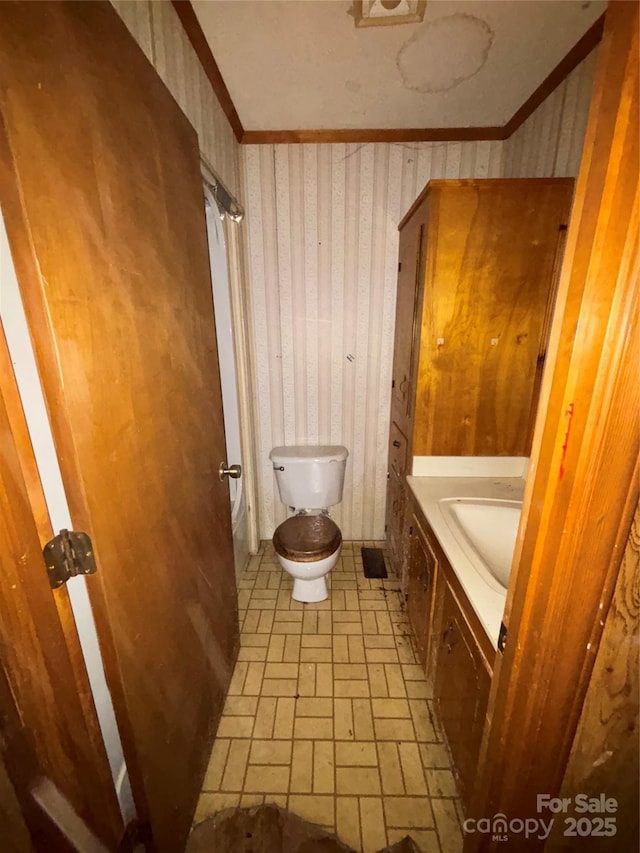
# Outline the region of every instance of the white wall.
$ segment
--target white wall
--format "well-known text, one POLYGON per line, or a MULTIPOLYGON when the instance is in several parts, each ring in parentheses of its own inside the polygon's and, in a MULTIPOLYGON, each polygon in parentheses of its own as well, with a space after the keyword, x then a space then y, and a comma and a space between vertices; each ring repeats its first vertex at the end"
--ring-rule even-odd
POLYGON ((273 445, 299 443, 341 443, 349 449, 344 499, 332 512, 346 539, 380 539, 384 537, 387 445, 397 269, 398 222, 430 178, 500 177, 502 142, 477 142, 467 143, 281 145, 245 146, 242 151, 247 212, 247 236, 252 303, 258 421, 257 445, 261 536, 268 539, 287 512, 278 497, 268 453, 273 445))
POLYGON ((580 163, 598 52, 596 48, 556 89, 532 115, 504 144, 502 177, 573 177, 577 175, 580 163))

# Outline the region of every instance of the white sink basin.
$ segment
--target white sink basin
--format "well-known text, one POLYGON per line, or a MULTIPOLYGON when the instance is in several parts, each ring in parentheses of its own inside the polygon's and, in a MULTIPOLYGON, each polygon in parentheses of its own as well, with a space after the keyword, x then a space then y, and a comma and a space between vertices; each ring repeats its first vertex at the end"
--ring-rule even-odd
POLYGON ((508 585, 521 511, 521 503, 516 501, 475 498, 449 498, 440 501, 445 519, 455 537, 471 558, 475 568, 495 590, 505 592, 508 585))

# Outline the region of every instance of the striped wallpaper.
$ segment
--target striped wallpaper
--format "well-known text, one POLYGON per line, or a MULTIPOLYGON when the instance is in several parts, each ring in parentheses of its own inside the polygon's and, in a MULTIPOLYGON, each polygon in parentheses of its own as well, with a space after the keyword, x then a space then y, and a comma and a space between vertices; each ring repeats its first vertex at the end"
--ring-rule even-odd
POLYGON ((540 106, 526 122, 504 143, 502 177, 572 177, 577 175, 581 157, 597 57, 597 49, 590 54, 540 106))
POLYGON ((252 363, 257 424, 255 442, 258 471, 260 535, 267 539, 287 512, 279 499, 267 453, 273 445, 299 443, 344 443, 350 451, 343 503, 332 511, 346 538, 383 539, 388 419, 396 283, 398 222, 430 178, 561 176, 577 174, 596 56, 588 57, 509 140, 501 142, 275 146, 238 146, 170 2, 111 0, 199 134, 202 153, 229 188, 246 204, 247 215, 244 227, 248 265, 252 363))
POLYGON ((268 454, 273 445, 303 443, 340 443, 350 450, 343 502, 332 512, 346 539, 380 539, 384 537, 387 445, 398 245, 397 224, 429 178, 492 177, 500 176, 502 142, 469 143, 280 145, 248 146, 242 150, 247 211, 247 237, 251 294, 258 422, 257 447, 261 537, 271 537, 275 526, 286 517, 286 509, 280 502, 268 454))
POLYGON ((350 451, 343 502, 332 513, 347 539, 383 539, 384 530, 389 404, 397 266, 397 223, 430 178, 575 176, 579 167, 596 58, 593 51, 507 142, 275 146, 244 146, 241 151, 247 215, 247 239, 256 383, 258 481, 261 537, 271 537, 274 527, 286 517, 267 456, 272 446, 299 443, 343 443, 350 451))

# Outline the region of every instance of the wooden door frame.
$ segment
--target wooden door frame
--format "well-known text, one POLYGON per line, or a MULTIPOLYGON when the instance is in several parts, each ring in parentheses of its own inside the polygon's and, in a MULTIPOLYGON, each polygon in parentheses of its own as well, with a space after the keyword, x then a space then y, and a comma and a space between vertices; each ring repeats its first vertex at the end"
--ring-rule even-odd
MULTIPOLYGON (((58 381, 58 365, 55 342, 46 309, 45 301, 41 296, 42 285, 29 223, 25 210, 4 119, 0 112, 0 194, 7 232, 17 277, 21 288, 38 368, 43 386, 47 388, 45 398, 55 444, 59 457, 64 463, 61 468, 65 485, 74 484, 67 492, 70 514, 78 528, 90 531, 91 526, 84 492, 74 443, 72 426, 65 402, 62 385, 58 381)), ((149 812, 142 775, 138 763, 135 759, 136 751, 125 699, 119 676, 116 651, 112 641, 105 598, 99 585, 93 584, 91 590, 91 604, 98 633, 107 682, 111 693, 136 808, 140 821, 145 822, 149 812)), ((62 621, 67 627, 66 640, 71 658, 78 662, 82 657, 70 603, 68 601, 68 619, 62 621)), ((92 703, 90 686, 87 679, 88 694, 80 693, 92 703)))
MULTIPOLYGON (((81 832, 84 840, 96 831, 113 846, 122 840, 124 827, 99 723, 69 596, 65 586, 49 591, 53 602, 49 605, 44 587, 48 587, 46 572, 43 562, 41 575, 34 575, 30 570, 22 573, 23 582, 28 593, 29 615, 40 631, 34 640, 50 660, 49 675, 56 697, 64 696, 64 702, 46 712, 57 711, 67 722, 68 731, 73 731, 83 761, 74 765, 82 790, 88 793, 87 802, 91 811, 86 817, 94 825, 88 826, 79 818, 67 827, 73 832, 81 832), (51 639, 57 639, 56 645, 48 648, 51 639)), ((47 753, 47 745, 39 741, 39 733, 24 728, 23 709, 18 706, 19 699, 39 703, 43 697, 34 695, 27 674, 13 671, 6 674, 0 668, 0 708, 3 724, 2 768, 20 806, 23 820, 34 838, 67 848, 64 840, 53 827, 57 818, 37 803, 34 797, 34 783, 42 775, 47 753), (19 698, 10 686, 9 676, 21 685, 19 698)), ((0 411, 8 426, 9 436, 7 451, 14 452, 22 481, 20 488, 33 518, 33 524, 41 548, 53 535, 44 494, 2 324, 0 319, 0 411)), ((54 781, 62 769, 56 766, 49 769, 54 781)), ((15 833, 21 831, 14 813, 11 817, 15 833)), ((1 486, 0 497, 6 501, 5 487, 1 486)), ((58 736, 51 726, 50 739, 58 736)), ((10 834, 7 843, 13 842, 10 834)), ((72 808, 79 803, 69 803, 72 808)))
MULTIPOLYGON (((546 817, 537 812, 537 794, 557 796, 565 771, 638 498, 638 389, 637 384, 638 318, 638 4, 615 0, 609 5, 559 291, 551 335, 549 368, 545 374, 532 454, 532 475, 528 481, 505 616, 508 633, 504 656, 498 654, 487 725, 470 819, 491 818, 499 812, 509 818, 546 817)), ((465 851, 496 849, 501 842, 473 831, 465 837, 465 851)), ((518 837, 519 850, 542 849, 543 839, 518 837)))

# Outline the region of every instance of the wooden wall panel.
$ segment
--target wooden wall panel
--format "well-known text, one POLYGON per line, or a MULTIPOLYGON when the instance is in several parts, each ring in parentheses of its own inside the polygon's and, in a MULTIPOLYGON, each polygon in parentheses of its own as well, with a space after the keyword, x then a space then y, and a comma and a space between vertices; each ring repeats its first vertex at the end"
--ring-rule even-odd
MULTIPOLYGON (((602 637, 560 794, 573 800, 576 794, 584 793, 591 797, 599 797, 602 792, 617 801, 617 811, 609 816, 614 817, 616 825, 615 846, 617 850, 639 850, 638 804, 640 800, 639 715, 640 688, 639 681, 640 563, 640 507, 636 513, 619 573, 613 600, 607 616, 602 637)), ((557 821, 546 851, 562 853, 575 849, 575 838, 564 836, 565 823, 557 821)), ((572 808, 567 815, 575 814, 572 808)))
POLYGON ((459 182, 430 184, 431 207, 426 240, 427 265, 416 398, 413 455, 527 456, 530 449, 530 425, 535 415, 536 378, 545 347, 544 335, 562 226, 567 224, 573 184, 571 180, 459 182))

